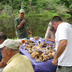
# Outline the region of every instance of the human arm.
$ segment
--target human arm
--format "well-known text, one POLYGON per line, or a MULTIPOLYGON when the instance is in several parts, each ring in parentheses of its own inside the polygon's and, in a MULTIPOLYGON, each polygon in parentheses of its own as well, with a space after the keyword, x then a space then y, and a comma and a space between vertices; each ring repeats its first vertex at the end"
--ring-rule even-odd
POLYGON ((5 65, 6 67, 6 63, 2 57, 2 59, 0 63, 0 68, 4 67, 5 65))
POLYGON ((45 39, 50 38, 50 30, 48 28, 45 34, 45 39))
POLYGON ((27 29, 28 33, 31 34, 33 33, 27 29))
POLYGON ((20 29, 25 22, 25 19, 23 19, 20 24, 16 27, 17 30, 20 29))
POLYGON ((55 40, 50 38, 48 38, 45 40, 55 42, 55 40))
POLYGON ((61 40, 58 46, 58 48, 53 60, 52 59, 52 64, 55 65, 57 65, 57 61, 60 56, 64 51, 66 47, 67 43, 67 40, 63 39, 65 40, 61 40))
POLYGON ((48 41, 49 41, 55 42, 55 38, 54 40, 55 37, 55 33, 54 35, 48 28, 45 35, 45 39, 48 41))

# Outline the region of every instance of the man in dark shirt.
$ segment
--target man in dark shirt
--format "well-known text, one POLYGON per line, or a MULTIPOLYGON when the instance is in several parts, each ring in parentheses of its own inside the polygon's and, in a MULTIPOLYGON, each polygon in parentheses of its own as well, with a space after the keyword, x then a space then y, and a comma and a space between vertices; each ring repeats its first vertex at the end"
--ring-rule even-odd
POLYGON ((28 37, 27 30, 31 35, 31 33, 27 28, 26 19, 24 17, 24 13, 25 13, 24 9, 20 9, 19 11, 19 15, 21 15, 15 19, 15 25, 16 35, 18 39, 21 39, 25 37, 28 37))

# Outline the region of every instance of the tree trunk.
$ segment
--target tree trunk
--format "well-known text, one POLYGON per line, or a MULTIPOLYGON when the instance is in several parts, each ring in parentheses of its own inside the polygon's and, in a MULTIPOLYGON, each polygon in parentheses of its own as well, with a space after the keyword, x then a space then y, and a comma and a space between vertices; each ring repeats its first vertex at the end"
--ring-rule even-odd
POLYGON ((24 4, 24 0, 21 2, 21 9, 22 9, 24 4))

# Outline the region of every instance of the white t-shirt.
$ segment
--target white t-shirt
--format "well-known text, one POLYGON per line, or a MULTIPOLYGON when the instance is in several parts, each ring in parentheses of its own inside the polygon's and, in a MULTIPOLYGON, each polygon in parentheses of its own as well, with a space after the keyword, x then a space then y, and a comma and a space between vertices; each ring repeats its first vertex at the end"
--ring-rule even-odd
POLYGON ((56 47, 56 51, 57 50, 60 40, 66 39, 67 40, 67 44, 66 48, 59 58, 58 59, 58 65, 63 66, 72 66, 72 29, 70 24, 65 22, 64 22, 62 23, 58 26, 55 36, 56 47))

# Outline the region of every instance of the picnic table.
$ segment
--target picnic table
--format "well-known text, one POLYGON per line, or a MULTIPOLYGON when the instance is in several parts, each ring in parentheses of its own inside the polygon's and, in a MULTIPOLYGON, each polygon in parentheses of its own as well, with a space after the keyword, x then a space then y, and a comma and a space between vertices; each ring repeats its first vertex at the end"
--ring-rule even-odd
MULTIPOLYGON (((27 50, 26 51, 24 46, 24 48, 18 48, 20 49, 20 53, 28 57, 32 64, 33 68, 35 72, 56 72, 56 67, 58 66, 53 66, 52 63, 52 59, 49 59, 49 60, 38 63, 37 64, 34 58, 31 58, 31 57, 27 50)), ((35 42, 36 45, 39 41, 40 39, 42 44, 44 40, 44 39, 41 38, 36 41, 32 38, 30 39, 35 42)), ((51 41, 46 41, 46 43, 51 43, 51 41)))

